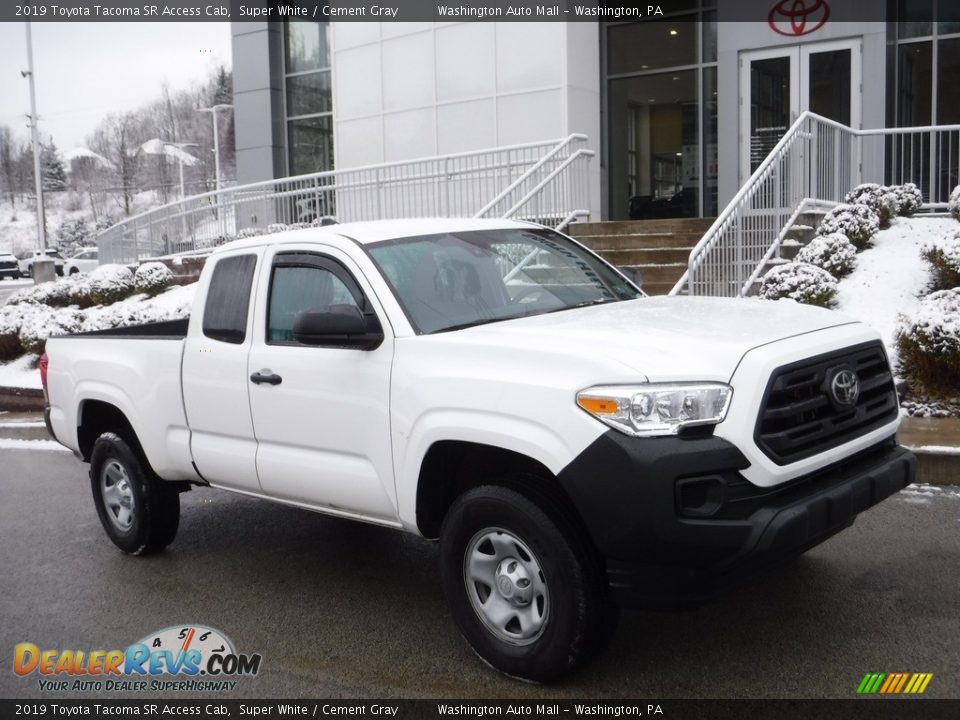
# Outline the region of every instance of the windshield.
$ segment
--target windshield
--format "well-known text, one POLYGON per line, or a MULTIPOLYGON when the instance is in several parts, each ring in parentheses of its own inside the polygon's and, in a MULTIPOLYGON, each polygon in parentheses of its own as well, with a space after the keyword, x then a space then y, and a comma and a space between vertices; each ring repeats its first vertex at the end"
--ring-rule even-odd
POLYGON ((389 283, 413 326, 420 333, 431 333, 601 303, 641 298, 640 292, 609 266, 563 236, 551 230, 517 228, 441 234, 380 242, 367 246, 369 254, 389 283))

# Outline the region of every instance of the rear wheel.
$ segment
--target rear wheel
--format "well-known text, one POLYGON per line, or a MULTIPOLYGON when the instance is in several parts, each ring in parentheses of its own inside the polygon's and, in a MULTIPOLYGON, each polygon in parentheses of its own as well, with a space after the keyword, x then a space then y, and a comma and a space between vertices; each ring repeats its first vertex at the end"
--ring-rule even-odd
POLYGON ((160 551, 174 540, 179 526, 179 493, 161 479, 156 477, 127 440, 116 433, 103 433, 97 440, 91 456, 90 469, 91 487, 97 512, 105 531, 115 545, 128 554, 139 555, 160 551))
POLYGON ((444 590, 459 629, 478 655, 493 667, 510 676, 543 683, 569 673, 601 650, 615 625, 617 614, 612 604, 599 564, 577 528, 546 502, 541 506, 525 495, 503 486, 483 486, 469 491, 456 500, 445 518, 441 532, 441 567, 444 590))

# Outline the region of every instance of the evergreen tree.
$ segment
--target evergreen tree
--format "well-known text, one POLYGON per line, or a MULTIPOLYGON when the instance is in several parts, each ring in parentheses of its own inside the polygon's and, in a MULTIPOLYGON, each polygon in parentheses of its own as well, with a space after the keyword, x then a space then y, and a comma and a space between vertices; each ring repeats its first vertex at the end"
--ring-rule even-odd
POLYGON ((52 140, 47 144, 41 145, 41 154, 40 152, 42 186, 45 191, 57 191, 66 189, 66 175, 63 163, 52 140))

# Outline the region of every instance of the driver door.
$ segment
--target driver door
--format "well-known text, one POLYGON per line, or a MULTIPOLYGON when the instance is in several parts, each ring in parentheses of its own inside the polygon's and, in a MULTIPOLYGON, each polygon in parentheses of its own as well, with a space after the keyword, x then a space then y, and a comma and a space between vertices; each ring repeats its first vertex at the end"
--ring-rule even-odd
POLYGON ((258 446, 256 464, 262 491, 272 497, 310 505, 319 509, 393 524, 397 518, 390 435, 390 376, 393 353, 393 338, 381 307, 361 274, 346 255, 332 248, 317 252, 314 245, 311 250, 276 248, 268 254, 270 282, 261 284, 263 294, 256 307, 267 309, 256 318, 248 368, 252 418, 258 446), (293 325, 298 313, 334 305, 351 305, 376 312, 384 329, 384 341, 372 351, 302 345, 293 337, 293 325))

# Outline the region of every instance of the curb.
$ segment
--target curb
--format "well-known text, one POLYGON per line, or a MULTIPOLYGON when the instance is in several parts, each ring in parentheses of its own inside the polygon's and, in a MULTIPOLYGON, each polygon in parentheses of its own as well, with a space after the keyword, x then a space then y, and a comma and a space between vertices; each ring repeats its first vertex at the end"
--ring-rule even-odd
POLYGON ((0 410, 5 411, 33 411, 42 412, 44 408, 44 398, 43 391, 38 389, 0 387, 0 410))

